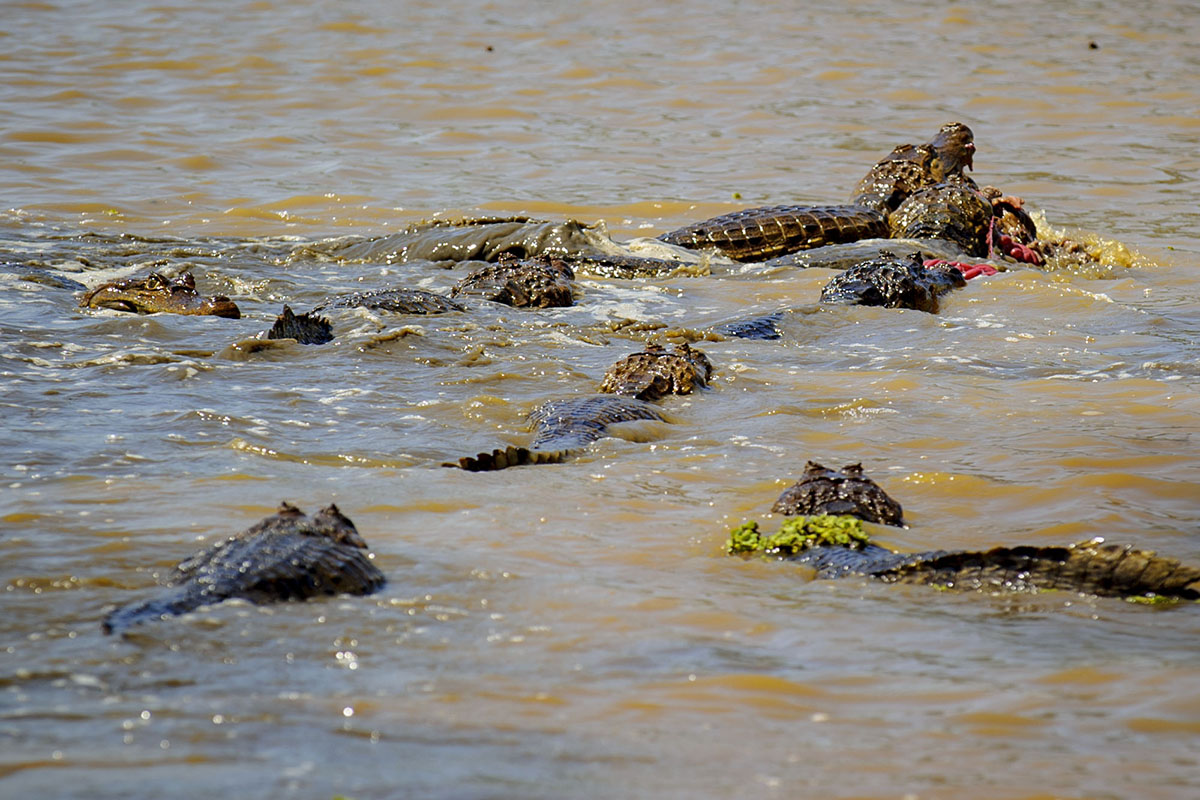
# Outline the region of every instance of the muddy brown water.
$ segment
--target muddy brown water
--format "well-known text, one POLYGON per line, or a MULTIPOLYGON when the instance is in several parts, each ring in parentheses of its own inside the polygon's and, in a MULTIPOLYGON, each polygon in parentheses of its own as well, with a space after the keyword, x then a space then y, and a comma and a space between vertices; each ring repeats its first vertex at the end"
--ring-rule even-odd
POLYGON ((192 269, 202 290, 233 296, 242 320, 78 311, 78 293, 0 271, 0 445, 0 795, 60 797, 531 797, 1180 798, 1200 795, 1200 617, 1195 606, 1156 608, 1066 594, 986 596, 845 580, 814 582, 800 568, 723 556, 727 528, 759 518, 811 457, 832 466, 858 461, 904 505, 911 528, 876 531, 888 545, 909 549, 1064 543, 1099 535, 1200 562, 1200 212, 1200 18, 1193 3, 824 4, 683 2, 111 3, 7 2, 0 25, 0 260, 89 285, 118 276, 192 269), (329 247, 388 235, 422 218, 482 213, 599 223, 621 241, 748 205, 840 202, 874 160, 954 119, 976 131, 976 178, 1022 196, 1054 225, 1101 233, 1137 251, 1134 263, 1086 274, 1025 269, 971 281, 936 315, 816 304, 829 271, 784 270, 581 283, 577 308, 530 312, 497 307, 427 319, 338 311, 334 344, 246 353, 229 346, 266 328, 284 301, 303 309, 334 293, 401 285, 446 291, 465 268, 319 256, 329 247), (333 500, 357 523, 391 582, 379 595, 262 608, 229 603, 112 639, 98 628, 105 606, 143 596, 159 573, 206 542, 248 527, 286 499, 310 511, 333 500), (662 403, 669 420, 602 442, 567 464, 474 475, 438 466, 444 459, 523 440, 522 417, 541 400, 591 392, 611 362, 670 330, 698 329, 786 306, 782 340, 699 342, 717 368, 711 390, 662 403))

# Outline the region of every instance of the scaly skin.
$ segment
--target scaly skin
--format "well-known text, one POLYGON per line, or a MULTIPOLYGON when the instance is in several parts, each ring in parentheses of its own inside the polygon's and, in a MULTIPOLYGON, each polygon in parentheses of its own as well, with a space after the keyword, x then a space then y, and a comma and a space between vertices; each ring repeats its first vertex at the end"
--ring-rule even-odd
POLYGON ((857 206, 811 206, 787 205, 742 210, 705 220, 659 236, 661 241, 692 249, 715 249, 734 261, 762 261, 806 249, 888 235, 886 216, 875 210, 857 206))
POLYGON ((663 277, 679 270, 687 270, 691 265, 683 262, 657 258, 615 254, 591 255, 573 254, 562 259, 576 272, 596 277, 615 279, 631 279, 649 277, 663 277))
POLYGON ((425 315, 467 310, 465 306, 439 294, 418 289, 391 289, 368 292, 357 292, 332 298, 313 308, 312 313, 316 313, 326 309, 349 308, 365 308, 403 314, 421 314, 425 315))
POLYGON ((626 357, 609 369, 600 387, 600 392, 626 395, 649 401, 655 401, 669 394, 689 394, 696 388, 705 386, 712 373, 712 364, 704 353, 685 343, 676 346, 674 353, 669 353, 660 345, 648 345, 644 351, 626 357))
POLYGON ((276 319, 265 337, 269 339, 295 339, 298 343, 307 345, 324 344, 333 340, 332 326, 328 319, 318 316, 315 311, 296 315, 289 306, 284 305, 282 312, 276 319))
POLYGON ((383 586, 386 579, 364 552, 367 546, 351 521, 332 504, 310 518, 291 504, 282 503, 278 512, 244 531, 194 554, 180 563, 165 582, 167 589, 150 599, 117 608, 106 616, 102 626, 105 633, 121 633, 137 623, 179 614, 235 597, 258 604, 305 599, 321 595, 371 593, 383 586))
POLYGON ((971 167, 975 148, 972 131, 961 123, 951 123, 941 127, 930 142, 919 146, 902 145, 877 164, 858 185, 848 206, 777 206, 744 210, 702 221, 657 237, 669 243, 694 249, 712 248, 737 261, 761 261, 832 244, 842 244, 866 238, 889 236, 888 215, 913 193, 942 182, 956 180, 974 188, 974 182, 963 174, 964 167, 971 167))
POLYGON ((772 511, 786 515, 851 515, 870 522, 877 522, 895 526, 903 526, 902 507, 864 473, 861 464, 846 465, 839 471, 831 470, 816 462, 809 460, 798 482, 784 491, 773 506, 772 511))
POLYGON ((727 322, 715 327, 714 331, 719 334, 736 338, 760 340, 774 340, 783 338, 778 326, 785 316, 786 311, 776 311, 764 315, 727 322))
POLYGON ((923 584, 962 590, 1009 591, 1064 590, 1101 596, 1138 598, 1149 595, 1186 600, 1200 600, 1200 569, 1148 551, 1095 539, 1068 546, 1031 546, 999 547, 984 551, 934 551, 922 553, 896 553, 869 543, 862 549, 820 545, 792 555, 787 559, 813 566, 819 578, 835 578, 851 575, 867 576, 891 583, 923 584))
POLYGON ((963 168, 972 168, 975 149, 972 130, 964 124, 955 122, 942 126, 930 142, 917 146, 909 144, 900 146, 873 167, 852 193, 850 202, 888 214, 898 208, 905 199, 921 189, 949 180, 960 179, 973 186, 974 182, 963 174, 963 168))
POLYGON ((981 258, 989 255, 990 234, 993 217, 993 205, 976 189, 960 181, 940 183, 920 190, 905 199, 888 219, 892 238, 925 239, 940 239, 952 242, 968 255, 981 258))
POLYGON ((963 273, 953 266, 944 264, 926 267, 919 257, 900 258, 883 251, 878 258, 855 265, 834 276, 823 289, 819 300, 824 303, 850 304, 912 309, 932 313, 938 312, 940 297, 952 290, 967 285, 963 273))
POLYGON ((103 308, 136 313, 152 313, 161 312, 188 315, 210 315, 236 319, 240 318, 240 310, 229 298, 221 295, 203 297, 196 290, 194 278, 190 272, 184 273, 177 279, 172 279, 153 271, 145 278, 131 278, 100 285, 87 292, 80 300, 79 307, 103 308))
POLYGON ((572 282, 575 274, 566 263, 558 258, 546 255, 524 259, 503 255, 499 261, 476 270, 458 282, 450 293, 452 297, 470 295, 516 307, 531 307, 544 308, 569 306, 573 304, 572 282))
POLYGON ((622 422, 641 420, 663 421, 655 406, 632 397, 601 395, 548 401, 532 412, 529 419, 534 428, 534 436, 529 448, 508 447, 461 458, 444 466, 456 466, 468 471, 491 471, 516 466, 563 462, 571 453, 605 436, 610 425, 622 422))

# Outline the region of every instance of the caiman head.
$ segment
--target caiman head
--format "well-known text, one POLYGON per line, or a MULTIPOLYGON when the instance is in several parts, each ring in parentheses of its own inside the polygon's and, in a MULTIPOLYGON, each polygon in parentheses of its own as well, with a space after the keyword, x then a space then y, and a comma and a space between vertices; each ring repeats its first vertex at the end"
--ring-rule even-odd
POLYGON ((961 175, 964 167, 973 170, 973 158, 975 147, 972 130, 963 123, 953 122, 942 126, 929 144, 936 154, 936 162, 933 166, 933 172, 938 181, 942 181, 949 177, 961 175))
POLYGON ((363 549, 367 549, 368 545, 349 518, 342 514, 335 504, 331 504, 313 515, 311 519, 313 530, 319 535, 324 536, 336 542, 363 549))
POLYGON ((240 318, 240 311, 234 302, 222 295, 203 297, 196 291, 194 278, 191 273, 184 273, 178 278, 172 279, 153 271, 145 278, 132 278, 100 285, 85 294, 79 303, 80 307, 103 308, 136 313, 149 313, 162 312, 189 315, 210 315, 236 319, 240 318))

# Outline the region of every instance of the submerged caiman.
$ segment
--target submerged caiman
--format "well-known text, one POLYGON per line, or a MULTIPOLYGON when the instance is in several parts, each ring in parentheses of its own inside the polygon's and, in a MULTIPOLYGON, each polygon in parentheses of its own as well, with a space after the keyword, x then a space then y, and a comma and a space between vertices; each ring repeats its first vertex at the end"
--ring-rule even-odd
POLYGON ((105 616, 102 626, 105 633, 121 633, 137 623, 185 613, 202 606, 237 598, 260 604, 338 594, 370 594, 384 585, 385 578, 366 553, 367 545, 351 521, 332 504, 310 517, 285 501, 276 514, 227 539, 198 552, 178 564, 164 582, 167 588, 152 598, 119 607, 105 616))
POLYGON ((817 578, 864 576, 890 583, 927 584, 949 589, 1003 592, 1058 590, 1135 599, 1200 600, 1200 568, 1127 545, 1107 544, 1100 537, 1068 546, 1004 546, 982 551, 939 550, 913 553, 896 552, 870 542, 861 522, 867 520, 902 525, 900 505, 864 474, 860 464, 850 465, 837 472, 810 461, 801 480, 782 494, 772 510, 790 516, 775 534, 762 535, 756 521, 747 522, 731 531, 725 550, 733 555, 759 553, 813 567, 817 578))
POLYGON ((511 446, 458 459, 444 465, 472 471, 492 471, 514 466, 562 462, 573 452, 609 434, 609 427, 619 423, 644 420, 665 421, 660 411, 648 401, 657 400, 669 394, 688 394, 707 385, 712 373, 712 364, 704 353, 683 343, 670 352, 658 345, 648 345, 644 351, 622 358, 608 370, 600 386, 602 394, 552 400, 541 405, 531 413, 529 419, 535 433, 529 447, 511 446))
POLYGON ((226 296, 218 295, 205 297, 198 293, 193 275, 186 271, 174 280, 157 272, 151 272, 146 278, 131 278, 102 284, 85 293, 79 302, 80 307, 100 308, 139 313, 154 313, 161 312, 188 315, 209 315, 238 319, 241 315, 238 306, 226 296))

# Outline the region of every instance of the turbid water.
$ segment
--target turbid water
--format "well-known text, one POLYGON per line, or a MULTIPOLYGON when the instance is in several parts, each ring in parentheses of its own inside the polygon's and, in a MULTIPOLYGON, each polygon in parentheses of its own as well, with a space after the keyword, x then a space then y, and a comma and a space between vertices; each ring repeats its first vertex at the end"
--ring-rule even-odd
POLYGON ((811 458, 833 466, 859 461, 904 507, 909 529, 875 529, 886 544, 908 550, 1068 543, 1097 535, 1200 562, 1200 49, 1200 17, 1193 3, 1017 2, 928 6, 875 0, 801 9, 777 2, 165 3, 41 2, 3 4, 0 57, 0 364, 3 411, 0 510, 0 795, 15 797, 519 797, 1188 798, 1200 795, 1200 621, 1195 604, 1161 608, 1063 593, 996 596, 849 581, 814 581, 799 567, 724 556, 727 529, 749 518, 773 527, 769 506, 811 458), (1021 196, 1051 224, 1124 242, 1139 257, 1099 271, 1019 269, 972 281, 932 313, 818 304, 829 270, 724 270, 658 279, 580 281, 576 307, 533 311, 495 306, 430 318, 338 310, 333 344, 252 351, 231 347, 268 327, 284 302, 303 310, 336 293, 403 286, 446 292, 467 268, 393 259, 367 244, 360 259, 329 256, 433 217, 521 214, 593 224, 624 241, 753 204, 841 202, 875 160, 958 119, 976 132, 975 178, 1021 196), (202 545, 259 521, 284 499, 310 512, 333 501, 354 520, 391 583, 378 595, 259 607, 233 603, 103 637, 104 608, 146 596, 158 575, 202 545), (528 440, 523 417, 542 400, 593 392, 608 365, 651 340, 785 307, 779 341, 699 340, 715 367, 711 389, 660 403, 668 419, 598 443, 569 463, 474 474, 439 466, 465 453, 528 440), (192 271, 202 292, 228 294, 243 310, 239 320, 78 310, 79 288, 151 271, 192 271))

